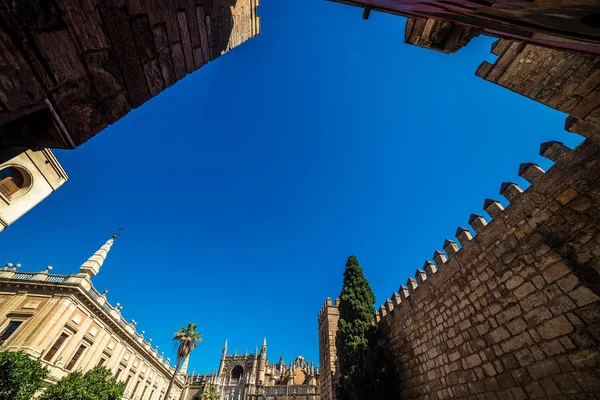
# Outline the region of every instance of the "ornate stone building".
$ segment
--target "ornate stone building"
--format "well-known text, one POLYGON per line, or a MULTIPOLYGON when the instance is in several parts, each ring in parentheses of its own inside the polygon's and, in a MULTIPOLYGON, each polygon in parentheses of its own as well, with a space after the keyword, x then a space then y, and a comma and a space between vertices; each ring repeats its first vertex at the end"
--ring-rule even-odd
POLYGON ((216 387, 223 400, 274 400, 279 399, 316 400, 320 399, 319 379, 320 375, 318 368, 300 356, 286 366, 282 355, 278 363, 270 363, 267 358, 267 346, 265 337, 259 353, 258 346, 255 353, 239 355, 235 353, 231 355, 227 355, 227 340, 224 346, 218 372, 207 375, 189 375, 188 380, 189 386, 183 400, 201 400, 203 392, 207 390, 212 386, 216 387))
MULTIPOLYGON (((107 290, 101 294, 94 288, 90 278, 98 274, 117 235, 116 234, 80 267, 80 274, 60 275, 50 274, 52 267, 40 272, 22 272, 17 270, 20 265, 7 264, 5 268, 0 270, 0 350, 23 351, 32 357, 37 358, 50 370, 45 385, 51 385, 72 371, 81 370, 85 371, 97 366, 105 366, 111 370, 116 378, 126 383, 124 399, 147 400, 163 400, 166 389, 174 369, 158 350, 158 346, 152 347, 151 340, 144 337, 144 331, 137 332, 135 321, 126 322, 121 314, 122 305, 112 306, 106 299, 107 290)), ((181 375, 175 382, 170 399, 179 400, 186 381, 181 375)))
POLYGON ((0 232, 6 228, 56 190, 68 180, 68 176, 50 149, 44 149, 39 151, 28 150, 24 152, 5 152, 7 160, 3 164, 0 160, 0 232))

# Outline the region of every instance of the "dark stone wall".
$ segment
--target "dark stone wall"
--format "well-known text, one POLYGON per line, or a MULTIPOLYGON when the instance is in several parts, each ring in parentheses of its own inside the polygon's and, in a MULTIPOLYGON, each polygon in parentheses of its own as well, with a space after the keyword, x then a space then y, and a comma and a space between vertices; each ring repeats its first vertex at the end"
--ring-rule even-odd
POLYGON ((24 1, 0 0, 0 148, 15 147, 48 147, 71 148, 79 145, 188 74, 259 33, 259 18, 256 14, 257 0, 38 0, 24 1), (49 110, 44 117, 30 117, 32 112, 40 109, 49 110), (43 128, 30 129, 32 119, 43 128))
POLYGON ((511 203, 506 209, 493 200, 486 200, 484 207, 492 219, 488 224, 481 216, 472 215, 469 221, 476 235, 464 228, 457 229, 457 237, 462 247, 447 239, 444 245, 445 254, 437 251, 434 255, 435 263, 428 263, 381 307, 376 320, 384 335, 383 343, 395 374, 395 382, 403 399, 467 398, 472 399, 579 398, 599 398, 600 381, 600 143, 588 140, 572 151, 557 142, 542 144, 541 153, 556 163, 546 173, 532 163, 522 164, 518 173, 532 184, 525 192, 513 183, 502 184, 501 192, 511 203))
POLYGON ((560 49, 566 49, 600 55, 600 33, 598 18, 600 11, 600 2, 593 0, 454 0, 331 0, 337 2, 364 8, 363 18, 367 18, 372 10, 400 15, 412 18, 433 19, 452 23, 460 26, 473 28, 491 36, 517 40, 560 49))
POLYGON ((411 17, 407 19, 405 27, 405 43, 441 52, 447 54, 454 53, 469 43, 472 39, 480 34, 484 30, 431 18, 413 18, 411 17))

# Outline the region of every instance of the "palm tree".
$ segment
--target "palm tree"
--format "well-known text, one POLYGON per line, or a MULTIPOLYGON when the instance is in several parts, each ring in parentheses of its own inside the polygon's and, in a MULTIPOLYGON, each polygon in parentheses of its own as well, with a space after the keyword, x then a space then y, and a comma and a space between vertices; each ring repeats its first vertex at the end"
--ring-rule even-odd
POLYGON ((164 397, 164 400, 168 400, 169 396, 174 380, 175 380, 183 362, 197 346, 202 341, 200 333, 196 331, 197 325, 192 323, 188 323, 187 327, 182 327, 179 331, 175 333, 173 339, 174 345, 177 349, 176 367, 164 397))
POLYGON ((202 396, 203 400, 218 400, 222 397, 221 396, 218 392, 217 388, 215 385, 211 385, 211 386, 208 391, 203 393, 202 396))

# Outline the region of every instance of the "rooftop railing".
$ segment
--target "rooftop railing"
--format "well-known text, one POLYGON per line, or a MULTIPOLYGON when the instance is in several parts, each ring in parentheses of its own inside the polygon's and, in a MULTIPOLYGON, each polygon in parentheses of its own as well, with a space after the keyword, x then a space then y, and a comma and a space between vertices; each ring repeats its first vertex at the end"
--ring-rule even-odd
MULTIPOLYGON (((114 307, 106 300, 105 295, 100 294, 92 285, 86 292, 95 303, 101 308, 120 326, 127 332, 128 332, 139 342, 141 342, 142 346, 149 350, 155 358, 166 364, 167 368, 173 371, 174 369, 168 360, 164 358, 164 353, 159 355, 158 350, 158 346, 152 348, 149 341, 146 341, 141 334, 136 331, 135 322, 130 323, 125 320, 120 313, 121 307, 114 307), (100 301, 101 297, 105 301, 100 301)), ((24 281, 31 280, 40 280, 33 278, 42 273, 27 273, 17 272, 15 268, 8 268, 12 264, 8 264, 6 268, 0 269, 0 279, 4 279, 24 281)), ((53 283, 61 283, 74 284, 67 281, 70 276, 60 275, 51 275, 46 272, 47 276, 44 282, 53 283)), ((70 275, 76 277, 79 275, 70 275)))

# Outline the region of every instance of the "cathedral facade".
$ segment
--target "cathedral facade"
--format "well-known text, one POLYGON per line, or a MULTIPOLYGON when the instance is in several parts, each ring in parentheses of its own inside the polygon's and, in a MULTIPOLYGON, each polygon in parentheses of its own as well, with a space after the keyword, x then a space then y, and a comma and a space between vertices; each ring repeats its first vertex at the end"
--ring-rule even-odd
POLYGON ((183 400, 201 400, 203 393, 214 387, 221 396, 221 400, 274 400, 278 399, 315 400, 320 399, 319 378, 319 368, 300 355, 287 365, 282 355, 278 363, 270 363, 267 358, 267 346, 265 337, 259 353, 258 346, 255 353, 239 355, 235 353, 231 355, 227 355, 227 341, 224 346, 218 372, 207 375, 197 375, 193 374, 188 377, 188 388, 183 400))

